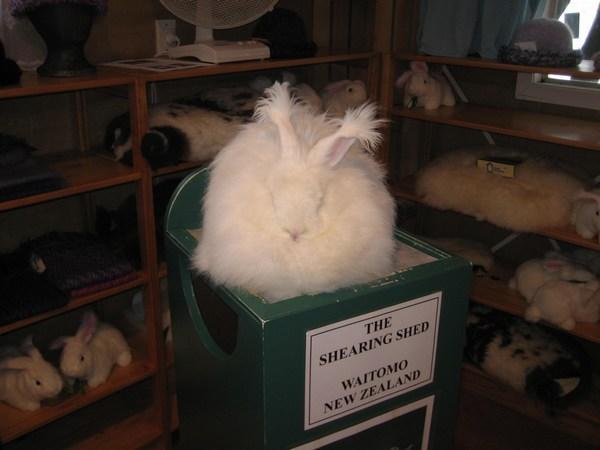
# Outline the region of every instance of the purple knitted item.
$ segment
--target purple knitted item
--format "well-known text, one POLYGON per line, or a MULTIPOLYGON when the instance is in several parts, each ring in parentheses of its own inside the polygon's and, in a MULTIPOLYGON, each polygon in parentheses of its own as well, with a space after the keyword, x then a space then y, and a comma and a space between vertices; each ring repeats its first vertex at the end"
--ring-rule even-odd
POLYGON ((52 284, 62 291, 72 296, 99 290, 104 287, 122 283, 130 279, 129 275, 134 271, 132 264, 127 260, 112 253, 107 246, 92 236, 87 234, 72 232, 51 232, 25 244, 32 261, 52 284))
POLYGON ((9 4, 9 10, 13 16, 21 16, 26 15, 31 11, 41 6, 51 4, 72 3, 92 6, 98 15, 106 13, 108 0, 11 0, 9 4))

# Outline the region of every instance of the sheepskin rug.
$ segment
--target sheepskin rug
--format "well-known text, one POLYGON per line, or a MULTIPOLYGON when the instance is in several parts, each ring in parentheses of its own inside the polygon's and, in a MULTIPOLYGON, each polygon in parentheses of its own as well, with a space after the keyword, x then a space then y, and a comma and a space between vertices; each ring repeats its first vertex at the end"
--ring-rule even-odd
POLYGON ((544 228, 565 226, 569 224, 573 196, 587 186, 587 180, 550 161, 515 150, 491 146, 462 149, 444 155, 432 161, 417 174, 416 185, 416 192, 426 204, 436 208, 457 211, 511 230, 525 232, 534 232, 544 228), (477 167, 477 160, 484 157, 507 158, 523 161, 516 167, 516 174, 514 178, 506 178, 499 175, 489 173, 477 167))

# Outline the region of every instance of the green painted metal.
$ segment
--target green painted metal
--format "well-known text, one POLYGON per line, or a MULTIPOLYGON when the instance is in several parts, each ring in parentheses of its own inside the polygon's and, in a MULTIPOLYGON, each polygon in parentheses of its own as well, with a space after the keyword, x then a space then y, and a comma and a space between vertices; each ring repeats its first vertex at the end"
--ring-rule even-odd
MULTIPOLYGON (((451 448, 457 409, 457 395, 471 272, 471 267, 465 260, 448 254, 399 230, 397 239, 437 259, 433 261, 373 282, 324 294, 299 297, 271 304, 243 290, 215 286, 190 271, 189 258, 198 242, 188 230, 201 228, 201 202, 208 180, 208 169, 202 169, 189 175, 176 190, 167 209, 166 224, 166 243, 169 273, 169 293, 173 327, 178 395, 182 425, 200 428, 206 440, 198 443, 200 448, 286 449, 305 444, 430 396, 435 396, 428 449, 451 448), (439 291, 442 296, 433 382, 313 428, 304 430, 306 338, 307 331, 406 302, 439 291), (205 304, 221 305, 214 314, 208 309, 201 311, 205 304), (233 341, 233 351, 224 350, 223 341, 233 341)), ((382 428, 375 448, 390 449, 399 443, 398 430, 420 416, 414 413, 396 419, 397 426, 382 428)), ((353 448, 359 440, 349 439, 325 448, 353 448)))

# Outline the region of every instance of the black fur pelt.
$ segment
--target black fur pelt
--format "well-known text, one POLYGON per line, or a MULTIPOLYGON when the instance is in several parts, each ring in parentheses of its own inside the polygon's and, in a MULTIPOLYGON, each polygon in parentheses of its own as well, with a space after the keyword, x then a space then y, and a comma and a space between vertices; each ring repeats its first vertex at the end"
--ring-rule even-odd
POLYGON ((526 321, 517 317, 479 305, 473 305, 470 310, 467 323, 465 354, 466 359, 493 377, 531 396, 543 401, 548 407, 548 412, 553 413, 581 397, 590 387, 592 374, 588 357, 574 339, 569 339, 566 335, 526 321))

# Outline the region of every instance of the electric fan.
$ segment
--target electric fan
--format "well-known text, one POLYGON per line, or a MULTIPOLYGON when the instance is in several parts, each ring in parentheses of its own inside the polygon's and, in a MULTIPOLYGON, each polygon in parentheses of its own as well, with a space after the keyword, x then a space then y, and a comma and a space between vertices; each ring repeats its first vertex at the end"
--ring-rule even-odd
POLYGON ((270 54, 268 46, 255 40, 231 41, 213 40, 212 29, 228 29, 244 25, 257 19, 273 8, 277 0, 159 0, 174 15, 187 22, 196 26, 196 34, 195 43, 190 45, 182 45, 169 48, 168 55, 172 58, 193 57, 206 62, 217 63, 269 58, 270 54))

